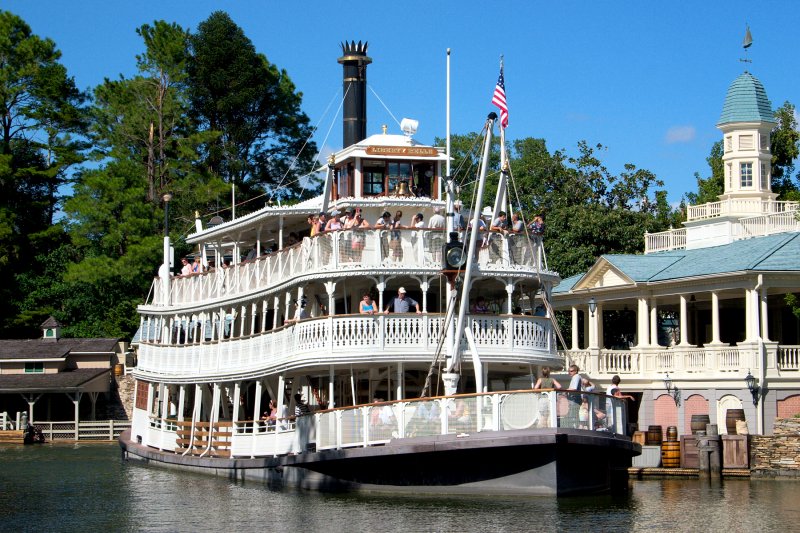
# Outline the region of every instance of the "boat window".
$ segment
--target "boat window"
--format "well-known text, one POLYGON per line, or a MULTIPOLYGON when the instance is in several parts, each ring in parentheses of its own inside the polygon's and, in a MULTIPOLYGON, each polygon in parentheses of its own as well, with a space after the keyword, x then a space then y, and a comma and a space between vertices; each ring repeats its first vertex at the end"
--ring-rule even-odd
POLYGON ((343 167, 338 170, 337 187, 338 195, 341 199, 341 197, 349 197, 353 195, 351 188, 351 167, 352 166, 348 165, 343 167))
POLYGON ((411 163, 397 163, 393 162, 388 164, 388 194, 398 194, 401 190, 403 194, 407 194, 411 189, 412 184, 411 163), (405 183, 405 186, 401 186, 401 183, 405 183))
POLYGON ((378 163, 379 166, 372 164, 365 164, 363 171, 364 179, 364 195, 380 195, 384 193, 384 184, 385 168, 383 163, 378 163))

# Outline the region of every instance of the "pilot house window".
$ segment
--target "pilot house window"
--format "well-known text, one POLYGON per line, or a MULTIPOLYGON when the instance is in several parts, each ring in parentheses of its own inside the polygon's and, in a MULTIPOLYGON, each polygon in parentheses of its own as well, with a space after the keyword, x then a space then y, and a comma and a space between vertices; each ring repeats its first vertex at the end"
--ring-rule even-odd
POLYGON ((44 368, 42 362, 25 362, 25 373, 44 373, 44 368))
POLYGON ((364 195, 380 195, 384 193, 384 176, 385 174, 383 166, 377 167, 365 167, 363 172, 364 180, 364 195))

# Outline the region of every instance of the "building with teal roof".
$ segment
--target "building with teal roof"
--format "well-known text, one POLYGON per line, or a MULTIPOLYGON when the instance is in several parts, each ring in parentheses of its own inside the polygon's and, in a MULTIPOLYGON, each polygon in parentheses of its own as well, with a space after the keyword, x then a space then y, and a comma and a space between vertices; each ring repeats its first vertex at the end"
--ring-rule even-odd
POLYGON ((636 397, 629 414, 640 428, 651 425, 676 426, 680 435, 689 434, 692 415, 706 414, 726 434, 725 420, 728 409, 743 409, 750 433, 771 433, 775 417, 790 417, 800 413, 800 322, 786 301, 787 295, 800 293, 800 227, 797 202, 779 201, 771 189, 770 135, 777 122, 764 86, 754 75, 745 71, 730 84, 717 127, 723 134, 725 175, 724 191, 716 202, 688 207, 685 227, 645 236, 645 254, 609 254, 601 256, 587 272, 563 280, 552 294, 554 310, 571 313, 567 360, 578 365, 593 381, 605 386, 615 374, 621 377, 625 392, 636 397), (752 375, 758 388, 751 392, 745 378, 752 375))

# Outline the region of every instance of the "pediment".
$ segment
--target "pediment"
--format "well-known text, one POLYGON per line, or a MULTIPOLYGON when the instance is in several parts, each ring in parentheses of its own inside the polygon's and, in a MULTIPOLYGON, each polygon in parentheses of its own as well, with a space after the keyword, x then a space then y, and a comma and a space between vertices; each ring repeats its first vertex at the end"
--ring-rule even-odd
POLYGON ((589 289, 624 286, 636 284, 632 279, 604 258, 600 258, 596 262, 575 285, 572 290, 589 289))

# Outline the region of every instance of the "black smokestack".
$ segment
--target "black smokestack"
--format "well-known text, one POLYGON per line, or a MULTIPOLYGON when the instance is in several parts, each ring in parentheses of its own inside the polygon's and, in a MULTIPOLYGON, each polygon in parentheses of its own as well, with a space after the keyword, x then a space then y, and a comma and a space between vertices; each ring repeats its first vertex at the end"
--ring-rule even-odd
POLYGON ((343 109, 343 148, 357 143, 366 138, 366 75, 367 65, 371 63, 372 59, 366 55, 368 44, 352 41, 341 44, 343 55, 337 61, 343 65, 343 92, 344 96, 343 109))

